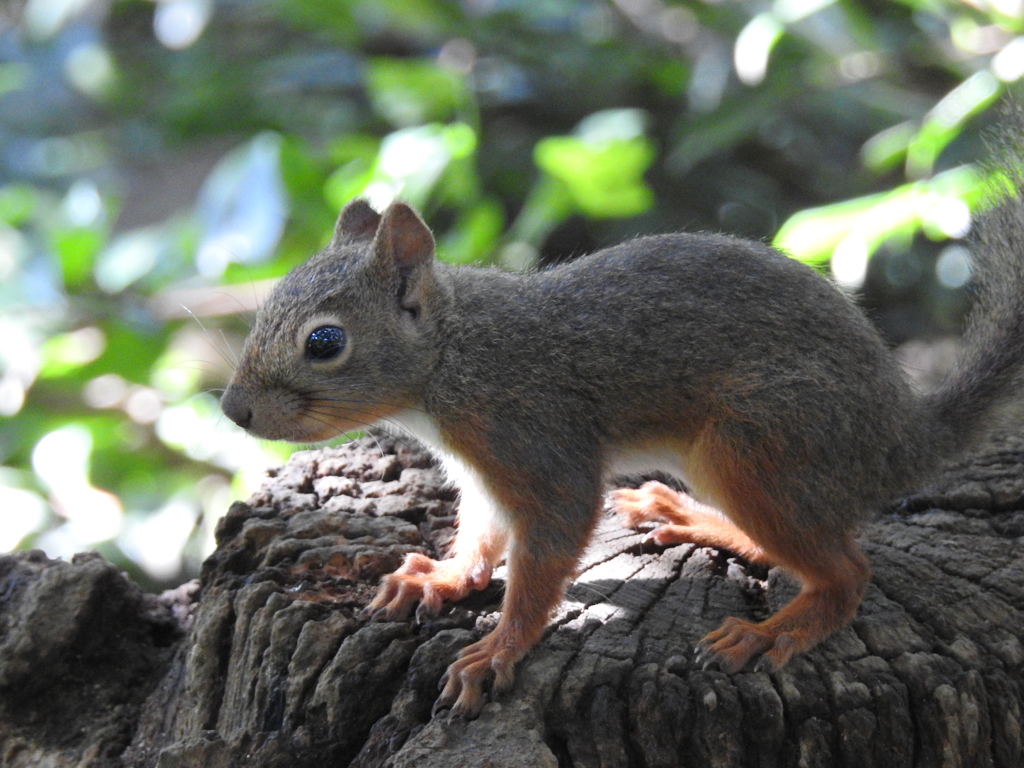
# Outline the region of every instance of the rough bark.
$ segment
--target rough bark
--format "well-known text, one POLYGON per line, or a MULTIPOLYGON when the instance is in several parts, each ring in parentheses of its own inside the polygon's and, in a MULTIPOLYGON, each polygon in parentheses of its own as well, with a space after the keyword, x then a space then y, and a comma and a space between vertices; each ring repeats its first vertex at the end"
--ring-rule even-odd
POLYGON ((451 538, 456 500, 424 455, 391 439, 367 439, 343 448, 298 454, 248 502, 234 504, 220 525, 217 551, 205 564, 200 585, 156 598, 144 595, 99 556, 86 555, 64 564, 31 552, 0 558, 0 764, 7 766, 395 766, 886 766, 1024 766, 1021 726, 1024 603, 1024 440, 1007 438, 948 472, 940 483, 866 526, 862 540, 875 574, 855 623, 776 674, 745 672, 733 675, 694 667, 692 645, 726 616, 763 617, 789 599, 796 588, 781 572, 753 567, 725 553, 686 545, 665 549, 641 544, 641 536, 605 519, 544 639, 518 667, 516 687, 471 722, 430 716, 439 677, 456 652, 496 622, 501 579, 427 625, 360 622, 353 617, 372 595, 376 581, 411 550, 438 554, 451 538))

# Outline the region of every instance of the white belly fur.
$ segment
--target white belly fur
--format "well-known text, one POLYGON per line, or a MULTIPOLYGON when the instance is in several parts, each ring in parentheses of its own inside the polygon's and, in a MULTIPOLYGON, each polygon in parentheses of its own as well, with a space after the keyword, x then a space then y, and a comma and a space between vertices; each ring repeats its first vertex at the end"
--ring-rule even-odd
POLYGON ((617 446, 610 449, 605 458, 605 480, 619 476, 644 474, 656 471, 663 472, 690 485, 686 472, 684 458, 675 448, 662 444, 646 446, 617 446))
MULTIPOLYGON (((608 480, 618 476, 643 474, 658 471, 666 473, 690 485, 685 468, 685 458, 673 447, 662 443, 648 445, 614 446, 608 450, 604 462, 603 479, 608 480)), ((474 485, 482 486, 482 480, 477 472, 449 450, 443 440, 436 420, 424 411, 408 409, 382 422, 380 426, 395 431, 395 427, 431 448, 440 459, 443 467, 450 480, 462 488, 467 480, 474 485)))
POLYGON ((479 473, 447 448, 435 419, 422 410, 407 409, 377 425, 392 432, 399 431, 411 436, 432 450, 447 477, 460 490, 459 535, 471 535, 475 531, 496 527, 508 531, 511 518, 499 501, 491 494, 479 473))

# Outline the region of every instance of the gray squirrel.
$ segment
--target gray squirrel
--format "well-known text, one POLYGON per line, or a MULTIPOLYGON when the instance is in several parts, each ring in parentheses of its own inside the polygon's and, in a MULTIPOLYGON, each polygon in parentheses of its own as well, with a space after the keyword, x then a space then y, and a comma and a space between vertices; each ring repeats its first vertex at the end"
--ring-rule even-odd
POLYGON ((500 621, 492 632, 463 650, 444 675, 438 706, 471 718, 479 714, 488 684, 498 693, 513 684, 515 664, 539 638, 572 575, 602 508, 605 479, 627 472, 667 471, 685 482, 689 495, 657 483, 612 492, 609 503, 628 525, 661 521, 653 536, 662 543, 687 542, 726 549, 753 561, 782 566, 801 582, 800 593, 762 623, 730 617, 699 644, 697 660, 735 672, 756 658, 759 669, 775 669, 852 621, 869 579, 869 566, 855 540, 858 525, 900 494, 914 489, 991 425, 991 416, 1011 395, 1024 362, 1024 203, 1014 194, 983 220, 975 251, 975 304, 958 367, 935 393, 917 395, 878 334, 852 302, 818 273, 762 244, 718 235, 680 234, 641 237, 550 269, 516 274, 493 268, 455 267, 436 261, 432 234, 412 207, 396 201, 380 215, 361 199, 343 208, 328 248, 287 274, 261 307, 221 404, 225 414, 256 437, 311 443, 374 423, 429 445, 461 493, 458 532, 448 558, 438 561, 413 553, 383 583, 362 617, 402 621, 414 608, 421 621, 488 584, 494 567, 507 558, 508 574, 500 621))

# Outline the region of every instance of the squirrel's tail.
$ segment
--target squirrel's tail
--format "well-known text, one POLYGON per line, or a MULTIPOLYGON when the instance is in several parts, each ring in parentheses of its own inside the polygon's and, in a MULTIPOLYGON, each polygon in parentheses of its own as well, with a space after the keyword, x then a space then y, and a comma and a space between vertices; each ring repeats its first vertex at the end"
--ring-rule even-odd
POLYGON ((999 137, 995 170, 1004 176, 1011 191, 980 219, 974 239, 973 293, 974 305, 964 333, 964 350, 952 373, 936 392, 930 395, 926 405, 933 419, 938 452, 948 456, 963 450, 989 426, 993 413, 999 405, 1011 399, 1015 388, 1023 382, 1024 360, 1024 106, 1014 102, 1005 109, 1003 128, 999 137))

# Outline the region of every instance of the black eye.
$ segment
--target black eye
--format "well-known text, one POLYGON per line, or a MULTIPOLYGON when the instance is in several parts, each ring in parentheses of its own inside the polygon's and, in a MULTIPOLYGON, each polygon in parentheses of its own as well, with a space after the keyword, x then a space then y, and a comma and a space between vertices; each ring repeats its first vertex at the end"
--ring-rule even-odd
POLYGON ((335 358, 344 350, 346 342, 345 332, 340 328, 332 326, 321 326, 312 331, 306 340, 305 355, 308 360, 323 361, 335 358))

